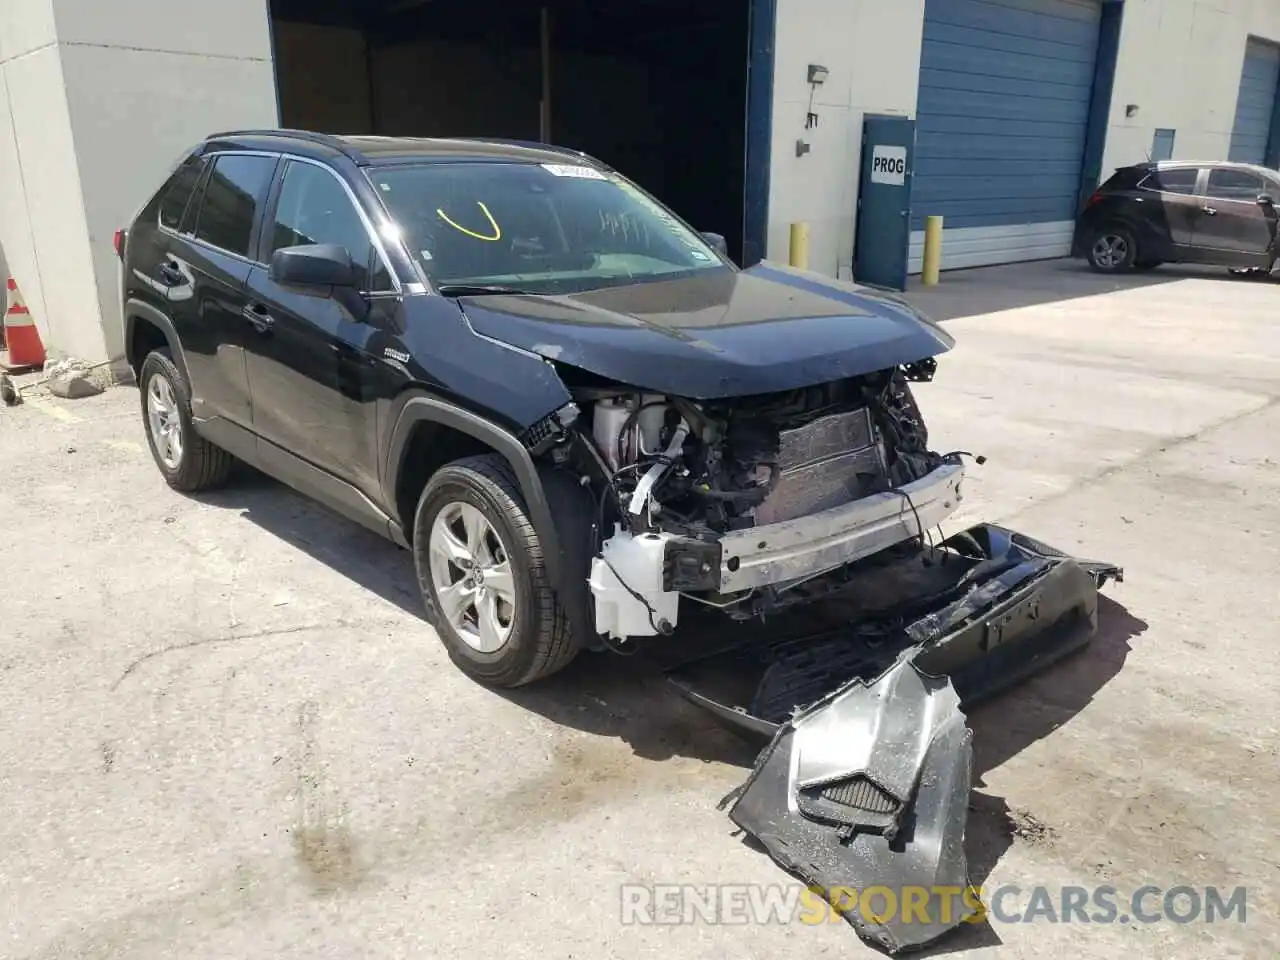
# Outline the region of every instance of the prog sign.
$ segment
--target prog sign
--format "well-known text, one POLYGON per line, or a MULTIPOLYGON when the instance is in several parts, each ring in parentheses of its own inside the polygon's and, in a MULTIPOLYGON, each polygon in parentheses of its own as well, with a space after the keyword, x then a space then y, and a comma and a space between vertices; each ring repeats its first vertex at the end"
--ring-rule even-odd
POLYGON ((900 186, 905 185, 907 166, 907 148, 903 146, 886 146, 878 145, 873 147, 871 171, 871 183, 900 186))

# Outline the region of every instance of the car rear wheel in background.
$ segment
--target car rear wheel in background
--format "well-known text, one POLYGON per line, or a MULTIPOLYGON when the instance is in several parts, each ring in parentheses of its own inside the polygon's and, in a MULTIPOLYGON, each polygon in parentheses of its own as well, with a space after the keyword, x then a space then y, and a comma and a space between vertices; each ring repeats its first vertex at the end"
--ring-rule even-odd
POLYGON ((497 454, 460 459, 442 468, 429 479, 415 513, 413 547, 416 569, 428 617, 458 668, 484 684, 506 688, 519 687, 558 672, 574 658, 580 648, 564 611, 550 585, 541 545, 508 462, 497 454))
POLYGON ((1089 246, 1088 262, 1095 271, 1106 273, 1117 273, 1131 270, 1137 261, 1137 245, 1133 235, 1128 229, 1120 227, 1106 227, 1095 232, 1089 246))
POLYGON ((165 348, 149 354, 142 365, 139 381, 144 426, 151 451, 157 465, 169 486, 182 492, 191 493, 214 488, 225 482, 234 464, 234 459, 230 454, 201 437, 194 429, 191 413, 189 385, 165 348))

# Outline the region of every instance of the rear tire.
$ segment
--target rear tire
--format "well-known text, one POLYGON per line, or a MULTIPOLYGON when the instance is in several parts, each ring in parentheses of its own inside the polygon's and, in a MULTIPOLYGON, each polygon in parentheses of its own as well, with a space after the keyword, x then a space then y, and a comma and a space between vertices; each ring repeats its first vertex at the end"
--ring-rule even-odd
POLYGON ((236 462, 230 454, 201 437, 195 430, 191 412, 191 390, 186 378, 174 363, 167 348, 152 351, 145 359, 138 377, 145 433, 155 462, 170 487, 183 493, 193 493, 216 488, 225 482, 236 462))
POLYGON ((1096 231, 1090 241, 1088 252, 1088 261, 1092 269, 1101 273, 1120 273, 1133 269, 1138 257, 1137 243, 1131 231, 1121 227, 1106 227, 1096 231))
POLYGON ((436 471, 423 490, 414 519, 413 553, 427 616, 456 665, 472 678, 493 687, 514 688, 548 677, 569 665, 580 649, 567 616, 550 585, 542 548, 509 465, 500 455, 492 454, 458 460, 436 471))

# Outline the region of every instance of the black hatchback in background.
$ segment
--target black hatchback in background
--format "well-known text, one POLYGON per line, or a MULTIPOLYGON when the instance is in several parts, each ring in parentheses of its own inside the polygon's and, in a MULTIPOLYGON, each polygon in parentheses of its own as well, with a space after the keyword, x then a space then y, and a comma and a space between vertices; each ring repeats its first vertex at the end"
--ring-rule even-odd
POLYGON ((1076 223, 1072 256, 1086 259, 1094 270, 1107 273, 1152 269, 1166 262, 1191 262, 1270 272, 1276 260, 1277 208, 1280 197, 1280 172, 1253 165, 1222 162, 1169 162, 1139 164, 1118 169, 1088 200, 1076 223))

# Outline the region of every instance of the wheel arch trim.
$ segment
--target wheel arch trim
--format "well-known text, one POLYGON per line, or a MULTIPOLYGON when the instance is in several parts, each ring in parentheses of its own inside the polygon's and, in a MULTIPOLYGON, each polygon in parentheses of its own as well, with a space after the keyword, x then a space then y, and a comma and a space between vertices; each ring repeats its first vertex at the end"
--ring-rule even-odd
MULTIPOLYGON (((541 477, 530 453, 514 434, 489 420, 460 407, 430 396, 414 396, 405 402, 393 429, 385 461, 384 486, 390 503, 394 503, 405 453, 414 427, 423 422, 430 422, 456 430, 483 442, 506 460, 513 469, 532 524, 538 536, 547 573, 553 589, 559 590, 562 569, 559 538, 541 477)), ((412 518, 399 517, 401 525, 412 524, 412 518)))
POLYGON ((145 357, 138 357, 133 354, 133 341, 134 331, 139 320, 145 320, 159 329, 164 334, 175 363, 186 380, 191 385, 191 380, 180 339, 172 320, 156 307, 137 299, 131 298, 126 301, 124 309, 125 359, 136 372, 140 369, 145 357))

